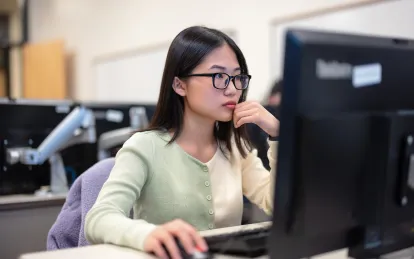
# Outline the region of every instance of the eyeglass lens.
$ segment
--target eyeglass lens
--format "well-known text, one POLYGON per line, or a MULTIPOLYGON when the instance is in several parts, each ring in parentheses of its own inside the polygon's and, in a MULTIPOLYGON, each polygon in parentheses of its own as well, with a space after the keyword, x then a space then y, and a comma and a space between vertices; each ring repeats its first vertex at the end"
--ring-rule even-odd
MULTIPOLYGON (((223 89, 227 87, 229 85, 230 81, 230 77, 226 74, 222 73, 218 73, 213 77, 214 81, 214 85, 216 88, 223 89)), ((238 89, 245 89, 248 87, 249 81, 249 77, 246 75, 236 75, 234 79, 235 87, 238 89)))

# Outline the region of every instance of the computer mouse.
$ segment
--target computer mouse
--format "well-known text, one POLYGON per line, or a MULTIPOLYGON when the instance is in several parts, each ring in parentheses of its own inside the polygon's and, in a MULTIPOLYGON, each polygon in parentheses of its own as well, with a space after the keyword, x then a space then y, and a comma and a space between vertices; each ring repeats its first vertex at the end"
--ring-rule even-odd
POLYGON ((207 251, 200 251, 196 249, 193 254, 189 254, 183 249, 181 250, 180 248, 181 255, 183 259, 212 259, 213 257, 213 255, 207 251))
MULTIPOLYGON (((207 251, 208 252, 201 252, 197 251, 195 252, 191 255, 189 255, 191 256, 184 259, 187 259, 213 259, 213 255, 207 251)), ((183 256, 183 259, 185 258, 183 256)))
MULTIPOLYGON (((213 258, 213 254, 207 251, 202 251, 196 248, 193 254, 188 254, 185 249, 183 245, 181 243, 178 238, 175 238, 175 242, 176 242, 178 248, 181 255, 182 259, 211 259, 213 258)), ((164 247, 165 250, 170 258, 172 257, 168 254, 168 250, 164 247)))

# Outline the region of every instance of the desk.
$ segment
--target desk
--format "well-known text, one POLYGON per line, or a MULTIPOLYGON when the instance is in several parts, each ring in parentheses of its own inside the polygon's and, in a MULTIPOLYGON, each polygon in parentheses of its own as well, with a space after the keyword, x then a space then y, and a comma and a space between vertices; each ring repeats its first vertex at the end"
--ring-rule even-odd
POLYGON ((44 251, 46 248, 46 240, 48 232, 52 225, 55 221, 65 201, 66 196, 62 195, 41 196, 29 195, 10 195, 8 196, 0 196, 0 236, 1 240, 0 245, 0 258, 5 259, 15 259, 23 253, 35 251, 44 251))
MULTIPOLYGON (((131 249, 112 245, 105 244, 103 245, 94 245, 85 247, 44 252, 33 253, 21 255, 19 259, 111 259, 115 258, 130 259, 154 259, 155 257, 151 255, 131 249)), ((207 236, 226 232, 242 228, 244 229, 252 227, 257 227, 257 225, 267 225, 271 223, 267 222, 261 223, 234 227, 211 230, 201 232, 202 236, 207 236)), ((345 250, 339 250, 341 251, 333 252, 328 254, 315 257, 312 259, 346 259, 347 251, 345 250)), ((235 257, 224 255, 216 255, 215 259, 234 259, 235 257)), ((266 255, 261 258, 266 259, 266 255)))
POLYGON ((56 206, 61 206, 65 203, 66 195, 52 195, 38 196, 26 194, 21 194, 19 195, 14 195, 0 196, 0 211, 5 211, 25 209, 45 207, 56 206))

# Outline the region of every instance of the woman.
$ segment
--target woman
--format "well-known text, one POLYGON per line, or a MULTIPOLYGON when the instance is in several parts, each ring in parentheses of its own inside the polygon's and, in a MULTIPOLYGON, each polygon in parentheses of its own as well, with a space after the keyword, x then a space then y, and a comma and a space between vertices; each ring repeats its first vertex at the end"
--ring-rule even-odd
MULTIPOLYGON (((117 154, 115 165, 108 180, 104 185, 93 207, 86 216, 85 235, 90 243, 110 243, 155 253, 159 257, 166 258, 166 249, 173 258, 180 258, 174 237, 178 238, 189 254, 196 248, 206 250, 207 246, 197 231, 228 226, 240 225, 243 208, 243 195, 269 213, 272 209, 272 178, 275 174, 266 170, 257 156, 251 149, 245 133, 245 124, 254 123, 260 127, 271 137, 277 137, 279 121, 256 102, 245 101, 250 78, 243 54, 231 38, 219 31, 203 27, 190 27, 179 33, 170 46, 165 65, 157 108, 150 126, 148 130, 136 133, 126 142, 117 154), (134 220, 127 218, 132 207, 134 212, 134 220)), ((277 141, 271 141, 270 149, 275 153, 277 141)), ((270 151, 271 159, 276 155, 270 151)))

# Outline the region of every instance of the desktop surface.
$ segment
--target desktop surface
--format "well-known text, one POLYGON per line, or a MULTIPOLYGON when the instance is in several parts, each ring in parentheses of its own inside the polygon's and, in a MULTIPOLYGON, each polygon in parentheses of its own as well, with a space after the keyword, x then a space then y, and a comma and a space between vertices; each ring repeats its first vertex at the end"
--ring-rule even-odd
MULTIPOLYGON (((18 259, 96 259, 110 259, 114 258, 131 259, 152 259, 156 258, 155 256, 128 248, 105 244, 100 245, 94 245, 76 248, 42 252, 23 254, 18 259)), ((262 222, 264 223, 259 223, 225 228, 202 231, 201 235, 205 237, 237 231, 244 229, 265 227, 270 226, 271 222, 262 222)), ((340 250, 338 251, 334 251, 326 254, 316 256, 312 259, 347 259, 347 250, 340 250)), ((239 256, 232 256, 221 254, 214 254, 212 258, 221 259, 246 258, 239 256)), ((256 258, 268 259, 267 255, 256 258)))

